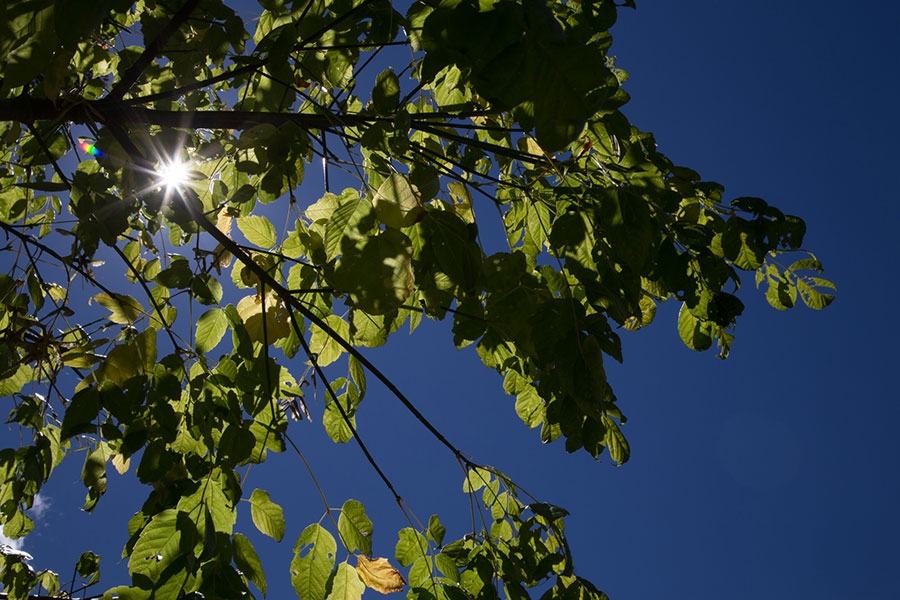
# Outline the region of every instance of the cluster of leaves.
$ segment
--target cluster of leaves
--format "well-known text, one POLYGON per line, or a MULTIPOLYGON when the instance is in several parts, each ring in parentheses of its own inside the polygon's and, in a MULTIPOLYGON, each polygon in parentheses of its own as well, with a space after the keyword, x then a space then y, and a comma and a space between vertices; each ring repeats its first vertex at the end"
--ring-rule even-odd
MULTIPOLYGON (((425 526, 401 528, 395 548, 395 561, 408 569, 409 598, 439 600, 491 599, 501 597, 521 599, 530 597, 527 590, 551 581, 542 595, 543 600, 553 600, 571 595, 589 600, 607 600, 606 596, 587 581, 575 575, 571 556, 564 532, 565 510, 546 503, 523 504, 519 498, 520 491, 510 479, 495 469, 473 466, 467 473, 463 488, 480 507, 478 513, 482 525, 460 539, 445 543, 446 530, 437 515, 432 515, 425 526)), ((360 502, 349 500, 342 507, 336 525, 339 539, 349 555, 358 552, 355 573, 347 561, 336 565, 337 540, 320 522, 308 526, 298 539, 290 572, 294 586, 300 598, 358 597, 366 586, 384 594, 399 591, 408 583, 386 558, 371 559, 373 526, 360 502)))
MULTIPOLYGON (((123 599, 178 596, 239 597, 253 586, 267 592, 262 566, 250 540, 234 530, 247 467, 291 445, 287 414, 309 417, 304 385, 317 380, 327 389, 323 426, 335 442, 357 441, 390 490, 394 487, 368 453, 355 425, 369 376, 379 379, 468 469, 466 492, 481 491, 491 525, 445 546, 440 521, 401 531, 395 559, 409 571, 410 598, 526 598, 528 589, 556 577, 545 598, 605 597, 572 570, 560 509, 536 502, 523 506, 508 478, 470 463, 360 351, 426 319, 452 319, 456 347, 474 346, 485 365, 501 373, 518 415, 548 443, 563 437, 567 449, 627 462, 630 448, 619 426, 625 421, 605 374, 605 359, 623 360, 619 331, 649 326, 661 301, 682 302, 677 329, 687 347, 702 351, 717 343, 724 358, 743 305, 734 293, 750 270, 775 308, 824 307, 833 300, 817 259, 808 253, 785 269, 778 255, 803 251, 804 222, 752 197, 723 202, 723 189, 658 153, 653 137, 631 125, 622 112, 625 75, 608 56, 617 7, 611 0, 424 0, 401 13, 387 0, 265 0, 252 32, 223 0, 108 0, 91 12, 72 0, 21 0, 0 4, 0 215, 5 273, 0 275, 0 394, 14 402, 8 419, 26 432, 22 447, 0 451, 0 520, 8 537, 24 537, 33 526, 26 512, 61 460, 83 451, 84 510, 92 511, 106 491, 107 466, 134 474, 153 491, 128 525, 131 586, 109 590, 123 599), (324 192, 304 204, 295 196, 310 164, 324 163, 324 192), (166 186, 156 174, 161 165, 189 162, 192 181, 166 186), (496 211, 505 232, 503 250, 489 253, 484 224, 496 211), (367 66, 391 62, 395 45, 413 56, 369 78, 367 66), (289 366, 298 354, 307 361, 301 376, 289 366), (332 177, 347 189, 332 193, 332 177)), ((348 501, 335 524, 342 544, 360 563, 335 565, 335 537, 318 522, 300 534, 292 568, 293 585, 303 600, 358 597, 366 586, 391 591, 404 581, 391 565, 371 559, 371 525, 361 505, 348 501)), ((54 594, 58 585, 9 554, 0 573, 9 597, 21 598, 40 584, 54 594)), ((286 531, 281 508, 258 488, 249 495, 252 519, 260 531, 280 541, 286 531)))

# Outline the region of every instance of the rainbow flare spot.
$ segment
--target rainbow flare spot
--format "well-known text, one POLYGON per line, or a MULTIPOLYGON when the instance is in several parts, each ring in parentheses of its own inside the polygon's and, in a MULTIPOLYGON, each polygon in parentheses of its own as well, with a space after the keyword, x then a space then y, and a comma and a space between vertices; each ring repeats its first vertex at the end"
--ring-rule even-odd
POLYGON ((92 142, 85 140, 81 140, 79 145, 83 151, 91 155, 97 157, 101 157, 105 154, 95 146, 92 142))

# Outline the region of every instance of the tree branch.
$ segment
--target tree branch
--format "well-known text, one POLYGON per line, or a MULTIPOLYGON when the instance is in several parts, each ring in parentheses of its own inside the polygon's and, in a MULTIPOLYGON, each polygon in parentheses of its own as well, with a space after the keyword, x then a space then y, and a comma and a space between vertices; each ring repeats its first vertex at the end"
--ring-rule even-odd
POLYGON ((21 96, 16 98, 0 100, 0 121, 32 122, 42 120, 59 119, 79 124, 94 123, 115 124, 128 127, 143 127, 149 125, 195 129, 230 129, 243 130, 261 124, 269 124, 279 127, 292 123, 306 129, 317 129, 346 126, 357 126, 380 121, 393 121, 390 117, 361 114, 338 115, 332 114, 274 113, 243 111, 175 111, 155 110, 131 106, 127 102, 108 100, 88 101, 80 100, 65 106, 54 105, 52 101, 21 96))
POLYGON ((160 54, 169 39, 187 19, 201 1, 199 0, 186 0, 180 9, 175 13, 167 24, 161 29, 153 40, 146 47, 135 63, 128 68, 121 78, 110 91, 106 98, 113 101, 120 101, 151 63, 156 56, 160 54))

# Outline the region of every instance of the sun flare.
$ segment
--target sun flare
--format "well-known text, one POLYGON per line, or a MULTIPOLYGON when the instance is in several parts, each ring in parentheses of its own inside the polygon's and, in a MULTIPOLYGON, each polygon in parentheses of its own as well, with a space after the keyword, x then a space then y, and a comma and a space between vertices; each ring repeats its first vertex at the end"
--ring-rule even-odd
POLYGON ((177 159, 173 159, 162 162, 157 170, 157 177, 160 185, 165 187, 166 191, 174 191, 182 189, 188 183, 189 177, 189 165, 177 159))

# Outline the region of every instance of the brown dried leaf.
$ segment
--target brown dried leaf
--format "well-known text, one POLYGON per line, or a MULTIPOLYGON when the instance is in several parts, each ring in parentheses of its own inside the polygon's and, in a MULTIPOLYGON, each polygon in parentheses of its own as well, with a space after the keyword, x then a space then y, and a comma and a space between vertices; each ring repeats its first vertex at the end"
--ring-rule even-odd
POLYGON ((356 570, 364 584, 368 587, 383 594, 391 593, 401 591, 406 583, 401 575, 390 563, 386 558, 380 558, 370 559, 361 555, 357 557, 357 563, 356 570))

